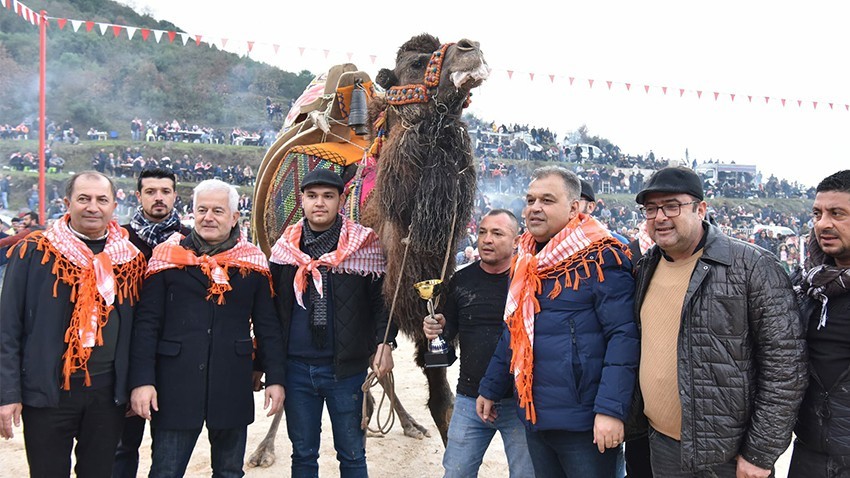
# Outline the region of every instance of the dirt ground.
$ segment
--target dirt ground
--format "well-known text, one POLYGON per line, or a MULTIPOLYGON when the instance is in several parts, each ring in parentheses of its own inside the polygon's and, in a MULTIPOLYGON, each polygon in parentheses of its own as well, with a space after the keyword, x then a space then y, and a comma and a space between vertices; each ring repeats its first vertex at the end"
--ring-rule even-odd
MULTIPOLYGON (((413 345, 401 338, 399 348, 394 354, 394 375, 398 396, 407 409, 416 420, 430 430, 431 437, 418 440, 404 436, 400 426, 396 425, 386 437, 367 439, 367 459, 370 476, 379 478, 386 477, 442 477, 441 461, 444 448, 426 407, 427 390, 424 376, 412 361, 413 345)), ((8 477, 21 477, 29 475, 21 430, 16 428, 13 440, 0 442, 0 475, 8 477)), ((246 477, 277 477, 290 475, 290 460, 291 448, 282 422, 276 443, 276 462, 268 468, 246 468, 246 477)), ((486 455, 479 474, 482 478, 508 477, 507 465, 501 440, 497 433, 486 455)), ((332 441, 330 422, 325 412, 320 457, 320 476, 324 478, 340 477, 332 441)), ((246 460, 265 436, 272 419, 266 417, 262 410, 263 398, 259 392, 255 395, 256 421, 249 427, 246 460)), ((206 433, 202 432, 187 470, 187 477, 203 477, 211 475, 209 449, 206 433)), ((150 437, 147 433, 141 449, 139 476, 147 476, 150 465, 150 437)), ((777 462, 776 477, 786 477, 791 448, 777 462)), ((453 390, 456 384, 458 371, 457 364, 449 369, 449 381, 453 390)))

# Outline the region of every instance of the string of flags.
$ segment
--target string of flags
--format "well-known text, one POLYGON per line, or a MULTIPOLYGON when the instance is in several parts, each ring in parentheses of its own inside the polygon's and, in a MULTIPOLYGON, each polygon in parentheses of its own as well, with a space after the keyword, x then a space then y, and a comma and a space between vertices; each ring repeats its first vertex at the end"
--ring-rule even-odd
MULTIPOLYGON (((850 112, 850 103, 812 100, 790 99, 773 96, 746 94, 740 94, 702 89, 683 88, 606 80, 601 82, 594 79, 552 74, 540 75, 534 72, 524 72, 511 69, 495 69, 492 71, 506 74, 509 81, 525 77, 531 82, 548 80, 550 84, 568 82, 569 87, 579 87, 586 84, 589 89, 606 87, 610 92, 615 88, 638 92, 642 89, 647 94, 660 91, 664 96, 678 94, 679 98, 696 95, 697 100, 701 100, 704 95, 717 101, 728 99, 732 103, 746 99, 747 103, 779 104, 783 107, 796 103, 798 109, 811 106, 812 110, 840 109, 850 112)), ((171 45, 178 39, 185 46, 191 42, 198 46, 205 45, 211 48, 216 47, 222 50, 228 45, 242 44, 250 55, 258 47, 278 55, 284 50, 297 49, 302 58, 306 52, 320 52, 327 60, 331 55, 338 56, 341 52, 329 49, 283 46, 279 44, 236 39, 176 31, 162 30, 99 22, 46 16, 47 27, 55 26, 62 30, 69 28, 77 34, 81 29, 88 33, 94 31, 99 32, 102 37, 110 33, 114 38, 125 37, 130 41, 137 37, 146 42, 152 38, 157 44, 163 42, 163 38, 171 45)), ((0 0, 2 8, 13 12, 34 26, 40 26, 42 20, 41 15, 18 0, 0 0)), ((375 65, 379 55, 346 51, 344 53, 350 63, 354 57, 368 58, 371 64, 375 65)))

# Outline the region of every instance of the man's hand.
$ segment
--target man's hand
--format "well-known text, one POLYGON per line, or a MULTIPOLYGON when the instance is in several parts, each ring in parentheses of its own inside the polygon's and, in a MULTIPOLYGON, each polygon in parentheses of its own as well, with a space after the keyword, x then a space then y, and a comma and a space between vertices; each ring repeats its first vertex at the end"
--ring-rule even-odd
POLYGON ((742 456, 737 456, 737 465, 736 478, 768 478, 771 473, 771 469, 763 469, 750 463, 742 456))
POLYGON ((378 345, 376 353, 373 357, 372 368, 378 378, 381 378, 393 370, 394 364, 392 354, 392 347, 390 344, 382 343, 378 345))
POLYGON ((269 385, 265 391, 265 400, 263 409, 269 409, 268 417, 275 415, 282 407, 285 397, 285 391, 282 385, 277 384, 273 385, 269 385), (271 409, 268 408, 271 404, 271 409))
POLYGON ((493 407, 494 401, 480 395, 476 400, 476 411, 478 416, 485 422, 493 422, 497 419, 498 415, 497 409, 493 407))
POLYGON ((14 403, 0 406, 0 437, 8 440, 14 437, 13 428, 13 423, 15 427, 20 427, 21 421, 22 403, 14 403))
POLYGON ((423 323, 423 330, 425 335, 428 340, 432 340, 438 337, 443 331, 445 324, 445 319, 443 314, 435 314, 433 318, 429 315, 424 318, 423 323))
POLYGON ((595 418, 593 431, 594 437, 593 443, 597 444, 598 449, 600 453, 604 453, 605 449, 618 447, 623 441, 624 437, 624 425, 622 421, 616 418, 602 414, 596 414, 595 418))
POLYGON ((151 410, 158 411, 157 394, 155 387, 152 385, 145 385, 133 389, 131 393, 131 405, 134 412, 139 416, 147 420, 151 420, 151 410))
POLYGON ((258 391, 262 390, 265 384, 262 380, 264 373, 261 371, 252 371, 252 377, 253 391, 257 392, 258 391))

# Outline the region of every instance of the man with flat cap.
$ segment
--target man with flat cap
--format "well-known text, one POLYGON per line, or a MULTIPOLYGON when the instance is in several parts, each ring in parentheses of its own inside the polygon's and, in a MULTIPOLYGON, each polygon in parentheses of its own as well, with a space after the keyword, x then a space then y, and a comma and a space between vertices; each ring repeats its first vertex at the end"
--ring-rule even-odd
MULTIPOLYGON (((580 181, 581 185, 581 191, 579 199, 579 212, 588 215, 593 215, 597 205, 595 196, 595 192, 592 184, 582 178, 580 181)), ((628 244, 630 242, 624 237, 615 231, 609 230, 610 234, 619 241, 624 244, 628 244)))
POLYGON ((647 222, 647 231, 655 243, 636 264, 636 315, 641 331, 641 356, 632 425, 647 418, 652 470, 656 476, 671 477, 717 476, 722 477, 768 477, 776 460, 787 448, 808 377, 805 344, 801 321, 790 281, 774 256, 761 248, 729 237, 705 220, 707 207, 699 177, 690 169, 670 166, 654 173, 636 199, 647 222))
POLYGON ((365 435, 360 426, 363 397, 361 390, 372 357, 372 368, 380 378, 393 369, 392 349, 397 330, 390 323, 381 292, 385 262, 380 243, 374 231, 350 220, 339 213, 344 182, 337 173, 319 168, 305 175, 301 183, 304 218, 287 228, 273 247, 270 259, 276 294, 275 303, 283 328, 286 361, 284 385, 287 395, 284 405, 288 435, 292 444, 291 477, 319 477, 318 463, 323 407, 328 409, 341 477, 368 477, 365 452, 365 435), (383 343, 387 327, 391 327, 387 343, 383 343))

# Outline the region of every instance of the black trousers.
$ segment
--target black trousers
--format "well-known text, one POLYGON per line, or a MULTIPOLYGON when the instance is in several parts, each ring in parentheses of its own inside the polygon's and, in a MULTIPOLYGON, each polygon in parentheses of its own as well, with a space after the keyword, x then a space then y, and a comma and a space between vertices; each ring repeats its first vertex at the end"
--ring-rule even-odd
POLYGON ((146 424, 146 420, 138 416, 134 415, 126 418, 122 435, 117 447, 115 455, 115 461, 113 467, 113 478, 136 478, 139 462, 139 451, 143 438, 146 424))
POLYGON ((106 386, 94 390, 78 389, 60 392, 59 406, 55 408, 38 408, 24 405, 22 413, 25 448, 31 476, 39 478, 68 477, 71 473, 71 453, 72 447, 76 457, 75 472, 77 476, 89 478, 111 477, 115 450, 123 429, 125 406, 113 403, 113 386, 106 386), (74 438, 78 442, 74 448, 74 438))
POLYGON ((834 457, 811 448, 799 439, 795 439, 794 446, 788 476, 790 478, 846 478, 850 477, 850 465, 844 457, 840 456, 834 457))
POLYGON ((645 435, 641 437, 626 441, 625 446, 625 452, 626 474, 627 478, 653 478, 652 469, 650 459, 650 450, 648 437, 645 435))

